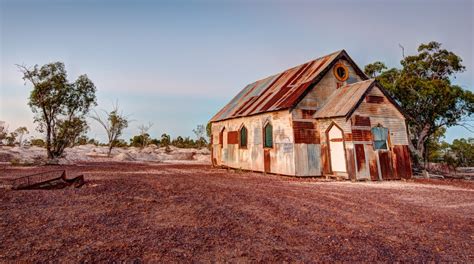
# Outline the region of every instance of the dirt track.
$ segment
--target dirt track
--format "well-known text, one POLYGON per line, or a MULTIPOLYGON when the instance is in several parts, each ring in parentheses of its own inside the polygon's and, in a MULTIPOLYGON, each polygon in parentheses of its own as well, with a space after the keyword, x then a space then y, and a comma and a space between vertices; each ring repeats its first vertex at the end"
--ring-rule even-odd
MULTIPOLYGON (((81 173, 85 174, 87 183, 82 189, 19 191, 0 189, 0 262, 16 261, 43 262, 50 260, 62 262, 91 262, 117 260, 150 262, 191 261, 291 261, 429 261, 447 261, 474 262, 474 183, 465 181, 451 182, 424 181, 420 183, 406 182, 360 183, 342 182, 322 182, 312 179, 299 179, 254 173, 227 172, 202 165, 160 165, 91 164, 66 167, 71 176, 81 173)), ((0 167, 0 181, 38 171, 53 169, 49 167, 34 168, 0 167)))

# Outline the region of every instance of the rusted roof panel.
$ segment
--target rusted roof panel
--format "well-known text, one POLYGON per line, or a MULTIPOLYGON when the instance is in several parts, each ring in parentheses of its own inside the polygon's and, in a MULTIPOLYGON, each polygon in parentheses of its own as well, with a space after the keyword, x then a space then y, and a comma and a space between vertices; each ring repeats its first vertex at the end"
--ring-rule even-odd
POLYGON ((347 85, 340 88, 333 92, 326 102, 313 116, 315 118, 346 117, 350 113, 352 109, 356 106, 368 89, 374 84, 375 80, 373 79, 363 81, 347 85))
POLYGON ((346 52, 342 51, 338 51, 328 55, 324 56, 287 70, 281 73, 271 76, 248 85, 211 119, 211 122, 232 118, 257 114, 266 112, 286 109, 294 106, 312 83, 338 56, 346 52))

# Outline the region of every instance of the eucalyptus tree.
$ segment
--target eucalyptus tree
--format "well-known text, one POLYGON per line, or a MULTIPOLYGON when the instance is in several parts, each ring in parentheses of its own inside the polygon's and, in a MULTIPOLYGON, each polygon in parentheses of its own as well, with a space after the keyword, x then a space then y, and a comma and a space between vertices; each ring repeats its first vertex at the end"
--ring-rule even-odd
POLYGON ((91 118, 97 121, 105 130, 107 135, 108 143, 108 150, 107 155, 110 156, 113 148, 120 143, 119 138, 122 134, 124 129, 128 127, 129 120, 119 109, 118 104, 115 104, 112 111, 107 112, 109 111, 103 110, 105 115, 101 116, 98 112, 94 112, 94 115, 91 116, 91 118))
POLYGON ((23 79, 31 83, 33 87, 30 95, 28 104, 35 115, 34 122, 38 124, 38 131, 45 134, 47 155, 49 159, 54 159, 60 157, 63 153, 65 148, 71 145, 76 139, 87 131, 88 127, 86 120, 86 116, 89 112, 96 104, 96 88, 93 82, 89 79, 87 75, 81 75, 73 82, 69 82, 64 63, 60 62, 53 62, 41 66, 35 65, 31 67, 23 65, 16 65, 23 74, 23 79))
POLYGON ((474 94, 470 91, 463 89, 451 81, 457 73, 463 72, 466 68, 462 64, 462 58, 450 51, 441 48, 441 44, 437 42, 429 42, 418 47, 418 53, 414 55, 403 57, 401 61, 402 69, 394 68, 387 69, 384 63, 378 62, 370 64, 365 67, 366 74, 377 79, 404 110, 409 128, 410 138, 409 143, 410 149, 418 159, 422 159, 426 163, 428 157, 426 148, 430 138, 443 128, 458 125, 463 126, 472 132, 472 127, 470 118, 474 112, 474 94))

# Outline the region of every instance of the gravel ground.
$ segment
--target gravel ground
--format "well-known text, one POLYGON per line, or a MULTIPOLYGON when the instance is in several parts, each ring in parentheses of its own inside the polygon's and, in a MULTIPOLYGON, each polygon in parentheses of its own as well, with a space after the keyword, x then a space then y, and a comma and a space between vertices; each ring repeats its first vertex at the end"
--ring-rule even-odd
POLYGON ((326 262, 335 261, 474 262, 474 182, 459 180, 426 180, 367 183, 335 182, 214 169, 207 165, 115 163, 85 163, 75 166, 49 167, 17 167, 5 166, 0 169, 0 183, 6 184, 10 179, 36 172, 62 168, 67 169, 69 175, 85 174, 87 184, 79 189, 17 191, 0 189, 0 262, 107 262, 111 261, 144 262, 242 262, 257 261, 326 262))

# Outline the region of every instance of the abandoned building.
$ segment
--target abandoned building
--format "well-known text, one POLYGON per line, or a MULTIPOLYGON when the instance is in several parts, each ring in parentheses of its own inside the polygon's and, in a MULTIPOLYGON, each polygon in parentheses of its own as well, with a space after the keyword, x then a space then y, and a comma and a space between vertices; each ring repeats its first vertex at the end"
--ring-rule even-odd
POLYGON ((367 77, 343 49, 342 50, 289 69, 283 72, 249 84, 210 120, 211 124, 212 165, 239 169, 294 176, 336 176, 354 180, 373 180, 411 178, 411 169, 406 122, 402 111, 379 83, 367 77))

